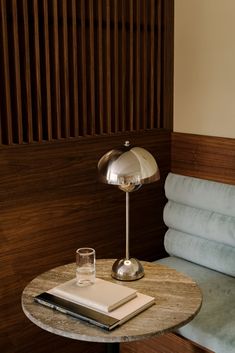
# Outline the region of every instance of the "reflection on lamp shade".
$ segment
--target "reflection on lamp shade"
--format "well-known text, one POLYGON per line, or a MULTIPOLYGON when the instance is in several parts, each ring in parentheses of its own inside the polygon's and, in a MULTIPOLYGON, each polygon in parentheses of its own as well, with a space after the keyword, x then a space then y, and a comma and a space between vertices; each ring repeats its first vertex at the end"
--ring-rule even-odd
POLYGON ((121 186, 127 185, 131 185, 135 186, 150 183, 159 180, 160 176, 159 169, 157 164, 154 158, 146 149, 139 147, 131 147, 128 141, 126 141, 124 146, 118 149, 114 149, 108 152, 99 160, 98 167, 100 179, 104 183, 121 186))

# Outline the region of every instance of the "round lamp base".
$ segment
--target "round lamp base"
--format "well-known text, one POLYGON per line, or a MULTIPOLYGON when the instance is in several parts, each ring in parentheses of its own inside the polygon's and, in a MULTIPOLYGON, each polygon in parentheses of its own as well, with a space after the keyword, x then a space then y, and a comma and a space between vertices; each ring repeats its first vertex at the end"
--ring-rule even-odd
POLYGON ((137 259, 133 258, 129 258, 131 259, 126 259, 116 260, 112 267, 112 274, 111 272, 112 277, 118 280, 125 281, 130 281, 137 280, 143 277, 144 275, 144 271, 143 267, 140 262, 137 259))

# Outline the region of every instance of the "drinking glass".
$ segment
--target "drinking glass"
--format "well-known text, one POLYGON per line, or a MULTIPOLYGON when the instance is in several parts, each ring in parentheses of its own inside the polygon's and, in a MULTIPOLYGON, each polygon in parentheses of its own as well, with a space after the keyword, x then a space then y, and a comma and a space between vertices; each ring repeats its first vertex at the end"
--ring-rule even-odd
POLYGON ((95 267, 96 258, 95 251, 93 248, 87 248, 83 247, 85 248, 80 248, 76 250, 76 273, 77 285, 82 286, 87 286, 92 284, 95 282, 95 278, 96 274, 95 267))

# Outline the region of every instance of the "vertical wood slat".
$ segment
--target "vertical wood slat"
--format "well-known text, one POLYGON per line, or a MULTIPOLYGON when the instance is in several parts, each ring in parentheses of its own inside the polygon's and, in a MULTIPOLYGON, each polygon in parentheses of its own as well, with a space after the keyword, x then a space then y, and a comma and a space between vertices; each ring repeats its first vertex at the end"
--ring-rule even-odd
POLYGON ((58 2, 57 0, 53 0, 52 4, 53 8, 53 30, 54 50, 53 54, 54 66, 54 88, 55 94, 53 98, 55 101, 55 115, 54 119, 55 127, 54 131, 56 140, 61 138, 61 111, 60 98, 61 94, 60 89, 60 63, 59 48, 58 19, 58 10, 57 6, 58 2))
POLYGON ((167 46, 172 54, 172 25, 173 1, 133 0, 80 1, 72 0, 56 1, 22 0, 22 2, 1 0, 1 31, 3 63, 2 68, 3 77, 1 91, 4 97, 4 103, 1 109, 2 116, 3 144, 40 142, 48 140, 98 134, 167 127, 171 128, 172 108, 166 106, 173 103, 168 97, 173 92, 168 87, 169 79, 172 72, 167 68, 171 66, 167 46), (21 24, 24 31, 19 32, 21 24), (98 62, 97 69, 95 60, 96 56, 98 62), (20 14, 22 21, 18 23, 20 14), (21 100, 25 100, 23 107, 21 100), (11 50, 13 55, 9 57, 11 50))
POLYGON ((129 75, 130 89, 129 87, 130 93, 130 98, 129 102, 130 110, 129 108, 130 114, 129 120, 130 118, 130 131, 133 131, 133 125, 134 127, 133 120, 133 114, 134 94, 133 89, 134 91, 133 82, 133 48, 134 42, 133 44, 134 39, 133 37, 133 33, 134 27, 133 29, 134 24, 133 13, 133 0, 130 0, 130 20, 129 18, 130 24, 130 71, 129 75))
POLYGON ((81 72, 82 78, 82 115, 83 119, 82 124, 82 134, 85 136, 87 133, 87 86, 86 65, 86 38, 85 9, 85 0, 81 0, 81 45, 82 65, 82 74, 81 72))
POLYGON ((89 18, 90 34, 89 39, 90 45, 90 91, 91 115, 90 120, 91 118, 90 129, 90 135, 94 135, 96 131, 95 120, 95 80, 94 59, 94 11, 93 0, 89 0, 89 18))
POLYGON ((158 59, 160 58, 161 58, 162 52, 161 48, 162 44, 162 34, 161 27, 162 19, 161 21, 162 6, 161 1, 158 2, 157 15, 157 46, 156 50, 157 54, 158 61, 157 59, 156 66, 156 75, 158 79, 156 81, 156 107, 155 111, 156 117, 156 127, 160 128, 161 126, 161 88, 162 76, 161 72, 162 68, 162 61, 158 59))
POLYGON ((35 36, 34 40, 35 52, 35 66, 36 86, 37 94, 35 98, 36 102, 37 110, 37 138, 39 142, 42 142, 43 138, 42 125, 42 107, 41 86, 41 72, 40 57, 39 36, 39 23, 38 2, 37 0, 33 0, 34 23, 34 32, 35 36))
POLYGON ((111 73, 111 68, 110 49, 111 51, 110 44, 111 46, 110 39, 110 3, 108 0, 106 3, 106 67, 107 74, 106 79, 106 86, 107 106, 107 133, 111 133, 112 132, 111 121, 111 73))
POLYGON ((2 31, 3 53, 3 68, 5 88, 5 94, 6 116, 6 127, 7 131, 4 137, 4 138, 9 145, 13 143, 12 122, 12 118, 11 97, 10 85, 11 79, 10 81, 9 61, 9 57, 8 36, 7 23, 6 4, 5 0, 0 0, 0 7, 1 5, 0 13, 2 26, 1 31, 2 31))
POLYGON ((115 122, 114 127, 115 125, 115 132, 118 132, 119 128, 119 118, 120 120, 119 113, 119 90, 118 92, 119 85, 118 87, 119 81, 119 75, 118 77, 119 72, 118 68, 119 68, 118 48, 118 0, 114 0, 114 92, 114 106, 115 122))
POLYGON ((25 53, 25 79, 26 89, 27 111, 27 142, 32 143, 34 139, 33 132, 33 117, 32 102, 31 85, 31 81, 30 56, 31 56, 29 40, 29 29, 28 8, 28 4, 26 0, 22 1, 23 11, 23 15, 24 31, 25 53))
POLYGON ((3 143, 2 138, 2 118, 1 109, 0 111, 0 145, 3 143))
POLYGON ((14 69, 15 79, 16 101, 17 123, 18 144, 22 144, 23 142, 23 137, 22 116, 22 96, 21 87, 20 66, 20 59, 19 46, 18 25, 18 17, 17 4, 17 0, 12 0, 12 4, 13 26, 13 33, 14 55, 14 69))
POLYGON ((162 120, 161 128, 172 129, 173 121, 173 62, 174 44, 173 39, 174 17, 174 0, 169 0, 162 3, 161 21, 163 29, 161 39, 162 43, 161 68, 162 82, 161 86, 162 100, 162 106, 161 110, 162 120))
POLYGON ((121 32, 122 40, 121 54, 122 64, 122 70, 121 68, 122 76, 122 115, 121 119, 122 123, 121 127, 121 131, 125 131, 126 125, 126 37, 125 18, 125 0, 122 0, 122 34, 121 32))
MULTIPOLYGON (((0 145, 3 144, 2 135, 3 131, 2 126, 2 113, 0 108, 0 145)), ((1 7, 1 3, 0 5, 1 7)))
POLYGON ((150 128, 153 129, 154 127, 154 89, 155 67, 155 63, 154 58, 155 60, 155 32, 154 28, 155 26, 155 0, 151 0, 150 22, 150 128))
POLYGON ((136 96, 135 100, 136 104, 136 130, 139 130, 140 126, 140 0, 136 0, 136 56, 136 70, 135 74, 136 78, 136 96))
POLYGON ((78 79, 79 81, 78 74, 78 66, 77 62, 78 52, 77 39, 78 41, 77 34, 77 9, 76 0, 72 0, 71 4, 72 14, 72 42, 73 48, 72 46, 73 56, 72 54, 73 60, 73 92, 74 112, 74 136, 77 137, 79 136, 79 114, 78 99, 79 95, 78 90, 78 79))
POLYGON ((142 115, 143 123, 143 127, 145 130, 148 126, 147 122, 148 124, 147 107, 147 2, 145 1, 143 1, 143 67, 142 71, 143 77, 143 81, 142 85, 143 89, 142 93, 143 97, 143 117, 142 115))
POLYGON ((102 33, 103 29, 102 28, 102 1, 98 1, 98 60, 99 64, 98 69, 99 89, 99 133, 102 134, 104 130, 103 121, 103 46, 102 42, 103 38, 102 33))
POLYGON ((67 1, 62 1, 62 15, 63 23, 62 27, 63 33, 63 66, 62 72, 63 76, 63 80, 64 110, 64 116, 60 118, 63 119, 64 131, 62 132, 61 130, 61 135, 67 139, 70 135, 70 109, 69 94, 70 96, 69 82, 68 51, 68 28, 67 19, 68 15, 67 10, 67 1))
POLYGON ((52 141, 52 116, 51 95, 51 78, 50 73, 51 69, 50 64, 50 41, 49 37, 48 8, 48 2, 47 0, 43 0, 43 8, 44 30, 44 39, 45 45, 44 49, 45 63, 45 80, 46 84, 45 88, 46 92, 46 119, 47 137, 48 141, 52 141))

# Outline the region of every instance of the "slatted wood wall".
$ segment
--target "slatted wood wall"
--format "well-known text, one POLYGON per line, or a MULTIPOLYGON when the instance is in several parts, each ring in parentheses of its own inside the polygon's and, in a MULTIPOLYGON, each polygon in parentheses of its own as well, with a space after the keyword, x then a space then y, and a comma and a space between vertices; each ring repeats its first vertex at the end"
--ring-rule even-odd
POLYGON ((169 24, 164 27, 166 21, 173 20, 169 14, 172 9, 172 1, 150 0, 0 0, 0 57, 1 63, 0 72, 1 76, 0 87, 0 144, 41 143, 45 141, 91 135, 158 128, 171 128, 172 123, 168 105, 163 106, 166 99, 164 88, 168 93, 172 88, 172 74, 170 64, 166 69, 166 61, 172 51, 172 45, 168 44, 166 53, 165 43, 171 34, 172 28, 169 24))
POLYGON ((76 342, 44 332, 31 323, 24 315, 21 308, 20 299, 24 286, 39 273, 55 266, 73 261, 75 248, 88 245, 96 248, 98 257, 122 257, 125 244, 124 194, 114 187, 98 183, 97 172, 97 163, 100 157, 110 149, 119 146, 128 138, 133 144, 147 148, 157 160, 161 173, 160 182, 145 186, 131 196, 131 255, 140 259, 151 260, 164 256, 163 239, 165 228, 162 218, 162 211, 165 201, 163 186, 165 178, 170 169, 170 134, 172 126, 173 38, 173 0, 0 0, 0 232, 0 299, 0 307, 3 320, 0 320, 0 351, 6 353, 40 353, 105 352, 105 346, 100 344, 76 342))

